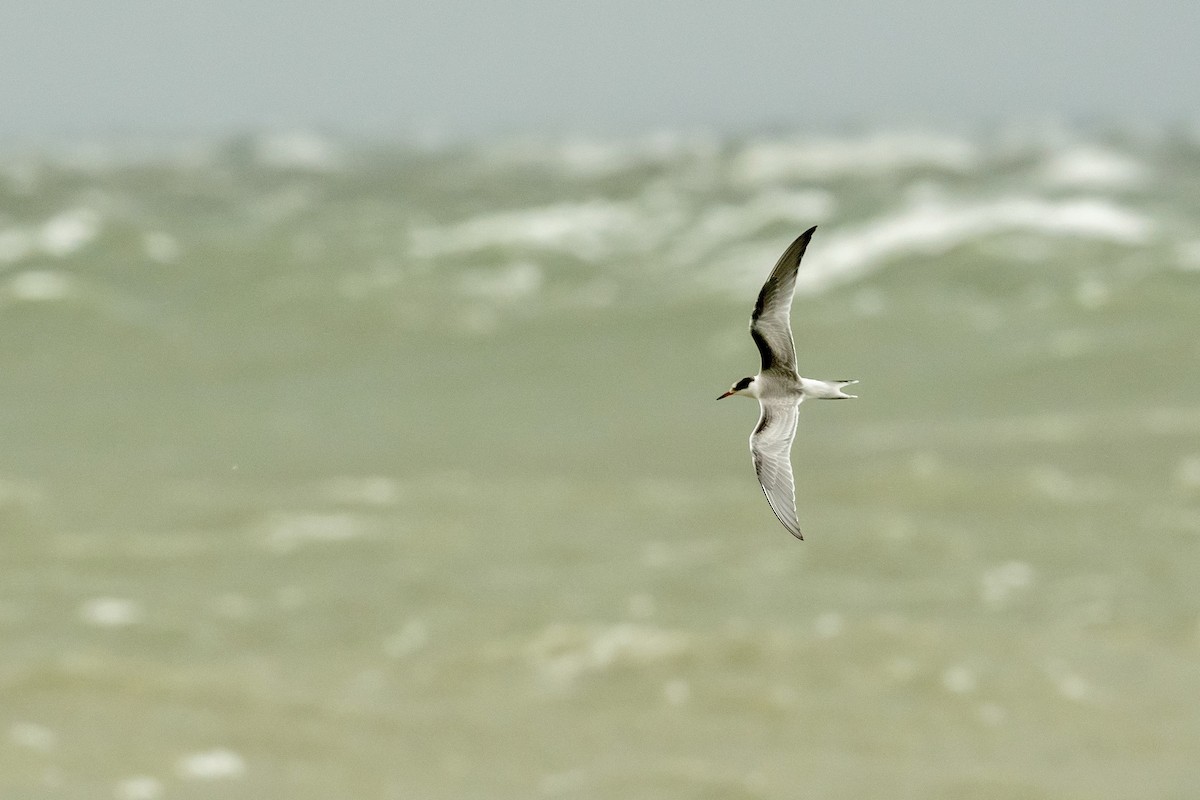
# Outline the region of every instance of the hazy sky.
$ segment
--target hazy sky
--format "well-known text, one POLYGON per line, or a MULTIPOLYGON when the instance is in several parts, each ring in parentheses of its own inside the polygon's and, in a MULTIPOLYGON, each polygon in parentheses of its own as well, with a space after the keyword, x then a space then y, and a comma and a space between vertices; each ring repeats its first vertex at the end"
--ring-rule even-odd
POLYGON ((984 2, 941 0, 676 2, 660 0, 555 1, 375 0, 41 0, 8 4, 0 17, 0 137, 113 133, 185 134, 304 127, 376 136, 428 132, 468 136, 535 131, 632 132, 669 128, 735 131, 785 125, 818 130, 841 124, 966 125, 1013 119, 1077 118, 1107 120, 1195 121, 1200 115, 1200 6, 1197 0, 984 2))

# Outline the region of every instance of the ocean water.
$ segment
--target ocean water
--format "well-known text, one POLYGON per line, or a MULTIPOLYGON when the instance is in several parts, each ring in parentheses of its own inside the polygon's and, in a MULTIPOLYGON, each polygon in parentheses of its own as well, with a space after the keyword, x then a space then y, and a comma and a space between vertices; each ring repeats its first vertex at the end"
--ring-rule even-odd
POLYGON ((0 158, 0 798, 476 798, 1188 798, 1200 795, 1200 135, 1184 130, 999 130, 969 135, 929 133, 530 139, 440 146, 353 142, 297 133, 205 141, 7 147, 0 158), (752 403, 712 399, 758 365, 745 325, 756 290, 785 245, 808 225, 820 225, 804 263, 792 323, 804 374, 861 380, 856 402, 805 404, 793 454, 803 543, 775 521, 755 482, 745 441, 758 413, 752 403))

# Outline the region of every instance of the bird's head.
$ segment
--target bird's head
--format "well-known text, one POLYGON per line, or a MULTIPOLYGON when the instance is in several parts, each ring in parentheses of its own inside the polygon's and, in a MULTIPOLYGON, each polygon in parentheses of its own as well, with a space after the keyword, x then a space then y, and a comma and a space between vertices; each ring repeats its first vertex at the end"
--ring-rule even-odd
POLYGON ((753 397, 758 397, 758 383, 756 377, 747 377, 740 380, 733 385, 730 390, 726 392, 717 398, 718 400, 727 397, 735 395, 741 395, 753 397))

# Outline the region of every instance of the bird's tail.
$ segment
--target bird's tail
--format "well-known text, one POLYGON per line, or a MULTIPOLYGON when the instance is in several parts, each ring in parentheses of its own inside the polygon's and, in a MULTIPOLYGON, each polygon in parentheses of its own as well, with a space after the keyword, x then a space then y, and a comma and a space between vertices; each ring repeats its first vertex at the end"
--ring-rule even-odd
POLYGON ((845 386, 857 383, 857 380, 844 380, 828 381, 800 377, 801 390, 805 396, 817 399, 848 399, 856 397, 842 391, 845 386))
POLYGON ((835 399, 853 399, 857 398, 857 395, 848 394, 842 391, 845 387, 860 382, 856 379, 848 379, 846 380, 838 380, 832 381, 837 391, 837 395, 835 395, 835 399))

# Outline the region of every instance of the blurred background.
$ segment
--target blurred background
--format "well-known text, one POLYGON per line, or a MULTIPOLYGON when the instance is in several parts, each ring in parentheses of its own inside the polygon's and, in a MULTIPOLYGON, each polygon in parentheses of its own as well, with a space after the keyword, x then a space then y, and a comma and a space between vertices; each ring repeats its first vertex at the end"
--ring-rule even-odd
POLYGON ((58 1, 12 11, 0 32, 0 783, 0 798, 1065 798, 1200 797, 1200 335, 1200 130, 1196 3, 681 3, 290 3, 262 0, 185 5, 58 1), (810 224, 820 225, 804 263, 792 322, 804 374, 861 380, 859 401, 805 404, 794 453, 803 544, 776 523, 755 481, 746 443, 758 409, 712 399, 759 363, 745 325, 757 290, 779 253, 810 224))

